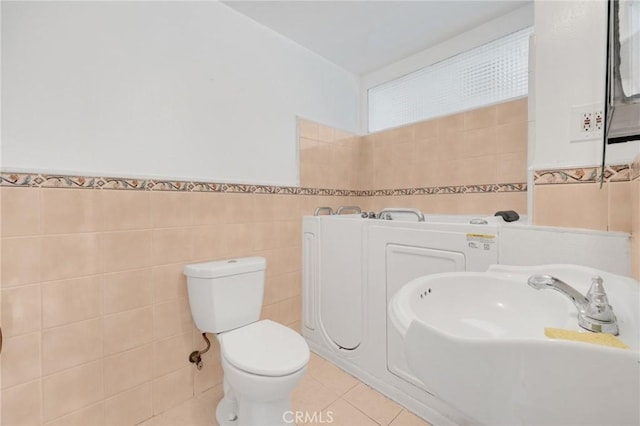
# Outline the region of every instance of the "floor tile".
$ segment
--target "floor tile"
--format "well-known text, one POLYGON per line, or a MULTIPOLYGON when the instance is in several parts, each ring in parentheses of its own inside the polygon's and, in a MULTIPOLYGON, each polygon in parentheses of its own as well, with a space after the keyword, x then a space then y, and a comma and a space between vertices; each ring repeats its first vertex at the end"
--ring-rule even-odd
POLYGON ((309 374, 319 382, 336 393, 341 396, 357 385, 359 381, 336 366, 321 359, 312 359, 309 366, 309 374))
POLYGON ((391 426, 432 426, 427 422, 413 414, 403 409, 401 413, 392 421, 391 426))
POLYGON ((398 415, 402 411, 402 407, 375 390, 364 384, 360 383, 345 394, 343 398, 364 413, 365 413, 379 424, 385 426, 390 424, 398 415))

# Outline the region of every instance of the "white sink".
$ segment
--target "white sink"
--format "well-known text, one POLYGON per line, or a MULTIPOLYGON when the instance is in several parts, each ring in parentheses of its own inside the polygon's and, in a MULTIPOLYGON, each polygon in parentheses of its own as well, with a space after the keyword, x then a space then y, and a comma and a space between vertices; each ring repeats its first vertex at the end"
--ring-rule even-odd
POLYGON ((471 422, 492 425, 640 425, 640 331, 640 283, 631 279, 588 268, 569 265, 547 265, 535 267, 492 266, 486 273, 448 273, 425 276, 409 282, 392 299, 389 308, 390 320, 403 337, 404 352, 410 368, 430 392, 469 417, 471 422), (550 339, 543 334, 546 326, 589 333, 578 326, 577 309, 567 297, 555 291, 533 289, 527 285, 527 278, 534 274, 550 274, 565 281, 583 294, 587 293, 593 275, 600 275, 617 318, 620 331, 619 339, 629 346, 628 350, 580 342, 550 339))

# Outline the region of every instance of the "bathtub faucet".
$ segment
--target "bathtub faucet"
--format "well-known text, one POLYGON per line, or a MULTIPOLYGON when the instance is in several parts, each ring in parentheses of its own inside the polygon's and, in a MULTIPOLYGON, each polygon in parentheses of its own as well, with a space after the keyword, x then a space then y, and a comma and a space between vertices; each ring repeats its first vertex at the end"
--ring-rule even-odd
POLYGON ((591 286, 586 297, 565 282, 555 277, 548 275, 534 275, 528 278, 528 284, 535 289, 552 289, 557 291, 568 297, 576 307, 578 311, 578 322, 580 326, 588 331, 618 335, 618 328, 616 318, 605 291, 602 278, 598 276, 593 277, 591 286))

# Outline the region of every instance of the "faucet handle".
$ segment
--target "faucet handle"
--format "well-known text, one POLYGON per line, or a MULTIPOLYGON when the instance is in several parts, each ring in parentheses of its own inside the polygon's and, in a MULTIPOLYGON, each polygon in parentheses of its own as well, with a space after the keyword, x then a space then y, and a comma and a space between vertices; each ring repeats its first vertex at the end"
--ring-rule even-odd
POLYGON ((589 290, 587 294, 588 299, 592 295, 596 295, 605 294, 605 292, 603 284, 603 279, 599 276, 593 276, 592 279, 592 283, 589 290))
POLYGON ((608 298, 603 285, 603 279, 599 276, 594 276, 592 279, 592 283, 587 295, 589 302, 586 308, 586 315, 591 318, 597 319, 601 321, 615 321, 615 317, 611 306, 608 301, 608 298))

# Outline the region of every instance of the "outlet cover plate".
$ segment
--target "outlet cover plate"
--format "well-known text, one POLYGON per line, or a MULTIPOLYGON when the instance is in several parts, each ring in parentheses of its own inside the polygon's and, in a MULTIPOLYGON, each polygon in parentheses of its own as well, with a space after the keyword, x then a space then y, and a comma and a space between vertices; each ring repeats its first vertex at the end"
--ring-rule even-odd
POLYGON ((603 136, 603 105, 599 103, 576 106, 571 107, 571 120, 570 124, 571 130, 571 142, 581 142, 586 141, 601 140, 603 136))

